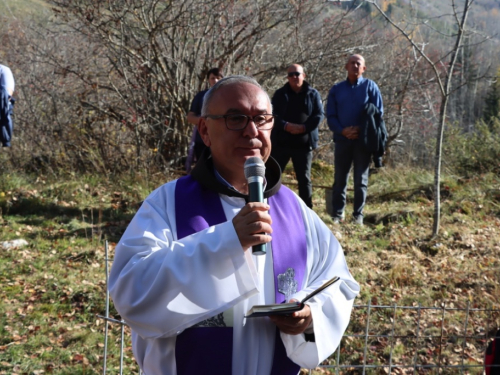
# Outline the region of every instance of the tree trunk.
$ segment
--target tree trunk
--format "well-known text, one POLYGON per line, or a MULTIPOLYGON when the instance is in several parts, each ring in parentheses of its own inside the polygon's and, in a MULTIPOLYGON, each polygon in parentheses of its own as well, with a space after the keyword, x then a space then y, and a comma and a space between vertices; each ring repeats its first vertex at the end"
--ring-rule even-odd
MULTIPOLYGON (((452 49, 452 53, 447 71, 447 75, 443 94, 441 98, 440 117, 436 141, 435 168, 435 174, 434 183, 435 181, 434 192, 435 204, 433 230, 432 237, 436 237, 438 235, 440 226, 440 179, 442 152, 442 148, 444 129, 446 121, 446 110, 451 91, 454 68, 462 46, 462 42, 465 32, 465 27, 468 14, 471 6, 474 0, 466 0, 463 9, 462 17, 458 25, 458 29, 454 48, 452 49)), ((457 21, 459 21, 455 6, 455 2, 452 1, 453 7, 457 21)))
POLYGON ((446 110, 449 98, 449 95, 443 95, 441 99, 440 114, 440 119, 437 134, 436 146, 435 155, 435 165, 434 188, 434 212, 433 231, 432 235, 433 237, 437 235, 439 231, 440 223, 440 180, 442 152, 442 147, 445 123, 446 121, 446 110))

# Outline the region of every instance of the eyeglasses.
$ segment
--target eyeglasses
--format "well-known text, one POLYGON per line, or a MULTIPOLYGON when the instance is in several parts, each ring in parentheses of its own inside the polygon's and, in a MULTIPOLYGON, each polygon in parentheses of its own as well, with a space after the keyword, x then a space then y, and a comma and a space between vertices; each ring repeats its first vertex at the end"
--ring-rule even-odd
POLYGON ((289 72, 288 75, 288 77, 298 77, 302 74, 299 72, 289 72))
POLYGON ((273 122, 274 116, 270 114, 262 114, 254 116, 250 116, 241 114, 231 114, 229 115, 208 115, 204 116, 205 118, 218 119, 224 118, 227 129, 236 131, 244 129, 249 123, 251 119, 256 127, 260 130, 271 130, 274 124, 273 122))

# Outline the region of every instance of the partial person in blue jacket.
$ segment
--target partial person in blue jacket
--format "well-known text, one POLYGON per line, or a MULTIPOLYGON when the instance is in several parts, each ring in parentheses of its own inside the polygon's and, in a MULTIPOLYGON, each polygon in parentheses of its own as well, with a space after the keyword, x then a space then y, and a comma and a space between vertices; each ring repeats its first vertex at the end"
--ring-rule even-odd
POLYGON ((371 110, 377 110, 377 114, 381 119, 383 115, 383 105, 381 93, 376 83, 363 77, 366 67, 364 57, 358 54, 354 54, 349 57, 345 67, 347 71, 347 79, 333 86, 329 91, 327 103, 327 120, 329 128, 333 131, 335 145, 334 158, 335 169, 332 201, 334 222, 338 223, 344 219, 345 213, 347 183, 351 167, 353 164, 354 190, 353 220, 358 224, 363 224, 363 210, 366 202, 369 168, 373 151, 367 144, 366 138, 360 136, 366 134, 367 114, 367 105, 372 104, 375 108, 371 110))
POLYGON ((198 131, 198 124, 201 117, 201 113, 204 97, 208 90, 216 84, 223 76, 222 70, 218 68, 212 68, 207 72, 206 76, 209 87, 206 89, 197 93, 193 99, 187 117, 187 121, 193 125, 193 127, 190 147, 185 166, 187 172, 190 173, 193 162, 200 160, 202 152, 206 147, 198 131))
POLYGON ((303 67, 297 64, 291 64, 287 70, 288 83, 276 91, 272 99, 273 111, 275 118, 275 125, 271 133, 272 146, 272 157, 279 163, 282 172, 291 158, 298 183, 299 196, 309 208, 313 208, 312 197, 311 169, 313 150, 317 148, 318 140, 318 127, 323 119, 323 108, 320 93, 305 81, 305 75, 303 67))
POLYGON ((15 81, 11 70, 7 66, 0 64, 0 142, 3 147, 10 147, 10 142, 12 137, 13 127, 13 121, 12 117, 13 111, 13 107, 15 100, 12 96, 15 88, 15 81))

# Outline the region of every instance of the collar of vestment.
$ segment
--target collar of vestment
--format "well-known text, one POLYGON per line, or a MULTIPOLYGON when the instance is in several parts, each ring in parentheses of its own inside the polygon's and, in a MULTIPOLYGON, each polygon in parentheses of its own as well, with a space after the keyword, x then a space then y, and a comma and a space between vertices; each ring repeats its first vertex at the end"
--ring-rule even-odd
MULTIPOLYGON (((237 191, 224 184, 216 178, 213 164, 213 160, 209 149, 206 149, 203 153, 200 159, 196 164, 195 168, 191 171, 191 176, 203 186, 210 190, 214 191, 218 193, 233 197, 239 197, 244 199, 248 202, 249 197, 248 196, 237 191)), ((264 165, 266 166, 265 177, 267 182, 266 189, 264 192, 264 198, 269 198, 278 192, 281 186, 281 171, 277 162, 271 156, 264 165)))
MULTIPOLYGON (((237 190, 227 181, 222 176, 214 167, 214 173, 217 179, 223 184, 229 187, 229 189, 233 190, 237 190)), ((267 184, 267 180, 264 179, 263 185, 264 191, 267 184)))

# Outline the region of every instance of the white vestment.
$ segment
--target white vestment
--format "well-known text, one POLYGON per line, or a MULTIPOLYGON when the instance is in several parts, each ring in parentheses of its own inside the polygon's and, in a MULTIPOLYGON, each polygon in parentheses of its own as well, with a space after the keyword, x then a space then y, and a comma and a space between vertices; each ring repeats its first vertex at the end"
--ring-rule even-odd
MULTIPOLYGON (((144 202, 131 222, 117 246, 109 280, 109 289, 118 312, 131 328, 134 354, 145 375, 176 374, 175 345, 177 335, 187 328, 225 311, 233 311, 233 346, 232 361, 233 375, 268 375, 272 366, 276 326, 266 317, 245 319, 244 315, 253 305, 275 303, 271 245, 267 244, 267 255, 256 256, 242 248, 232 223, 233 218, 245 204, 245 199, 220 195, 227 221, 178 240, 177 236, 175 210, 175 180, 155 190, 144 202)), ((304 334, 295 335, 281 334, 288 357, 303 368, 314 368, 334 352, 348 324, 354 299, 360 288, 349 272, 341 246, 326 225, 294 194, 299 203, 303 217, 307 241, 307 263, 301 290, 291 297, 299 300, 334 276, 339 276, 341 280, 308 301, 312 313, 315 342, 306 341, 304 334)))

